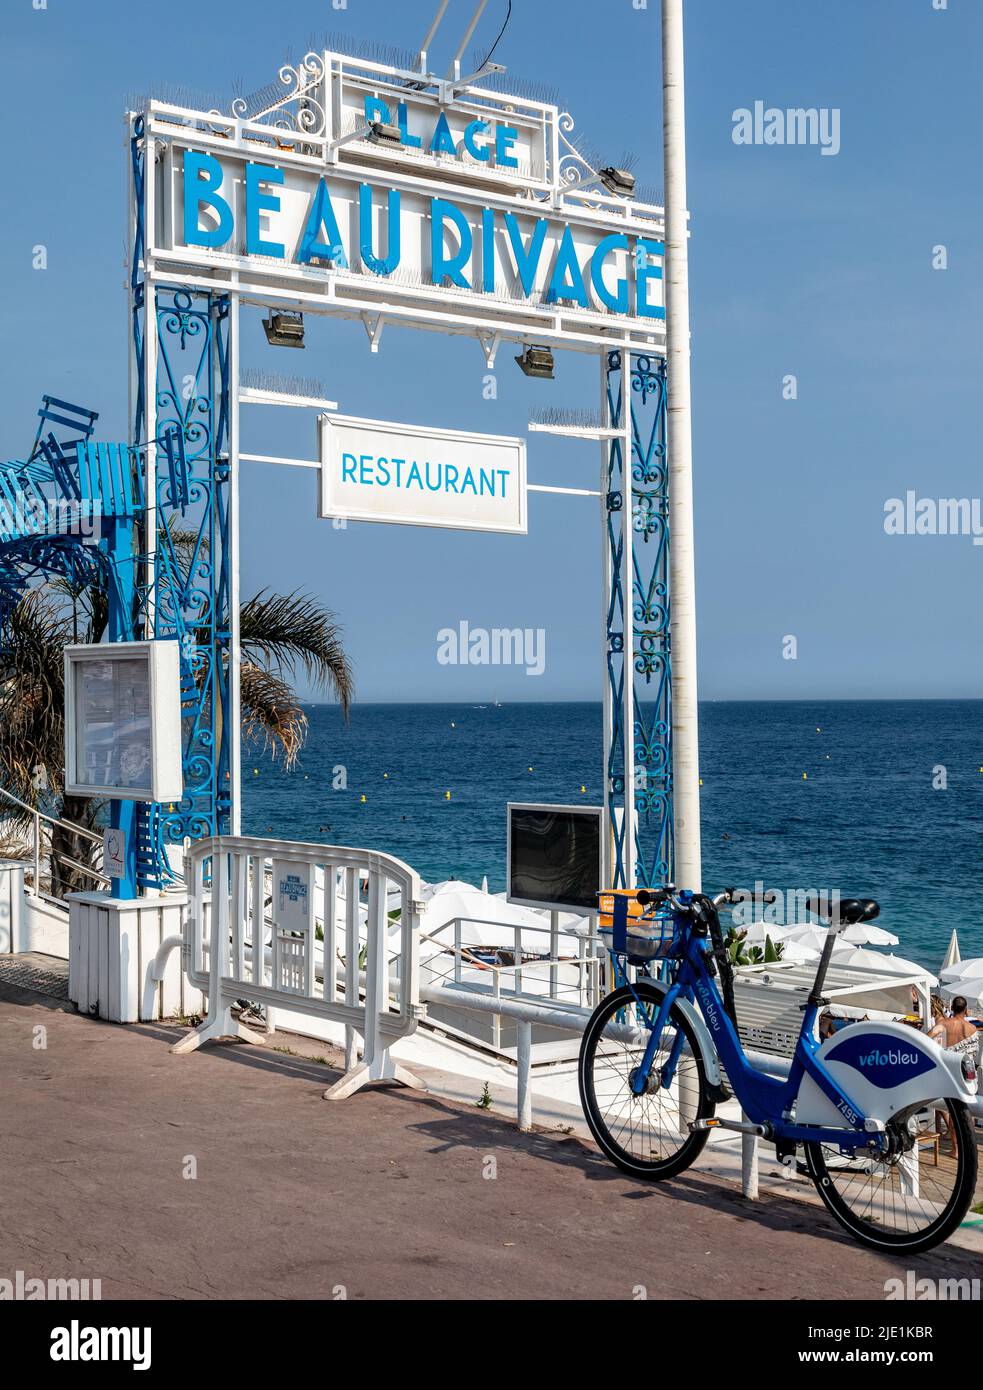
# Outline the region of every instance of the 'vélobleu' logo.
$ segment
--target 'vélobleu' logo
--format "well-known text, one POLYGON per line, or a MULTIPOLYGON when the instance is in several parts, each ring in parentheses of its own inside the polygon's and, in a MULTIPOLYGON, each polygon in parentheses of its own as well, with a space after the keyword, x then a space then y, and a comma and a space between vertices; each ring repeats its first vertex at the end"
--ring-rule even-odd
POLYGON ((934 1060, 918 1048, 893 1036, 866 1032, 854 1037, 847 1036, 826 1055, 825 1060, 842 1062, 860 1071, 870 1083, 881 1089, 889 1089, 931 1071, 935 1065, 934 1060))

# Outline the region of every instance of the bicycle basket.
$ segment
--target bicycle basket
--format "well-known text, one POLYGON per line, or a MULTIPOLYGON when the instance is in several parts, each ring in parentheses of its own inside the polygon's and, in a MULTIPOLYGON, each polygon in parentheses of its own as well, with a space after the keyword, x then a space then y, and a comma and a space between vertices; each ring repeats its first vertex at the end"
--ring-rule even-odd
POLYGON ((632 964, 642 964, 655 959, 667 959, 673 955, 674 932, 672 919, 662 905, 655 908, 644 906, 637 901, 637 890, 613 889, 599 893, 599 933, 610 951, 616 955, 624 955, 632 964))

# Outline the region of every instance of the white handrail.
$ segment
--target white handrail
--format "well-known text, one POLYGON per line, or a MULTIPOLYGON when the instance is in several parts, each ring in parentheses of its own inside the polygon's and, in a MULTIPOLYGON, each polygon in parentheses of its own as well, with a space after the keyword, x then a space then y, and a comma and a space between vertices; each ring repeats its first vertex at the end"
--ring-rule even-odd
MULTIPOLYGON (((101 847, 103 843, 102 835, 78 824, 52 816, 25 802, 1 786, 0 796, 29 814, 32 819, 32 874, 31 897, 38 898, 42 896, 40 885, 41 878, 42 838, 41 825, 42 821, 51 826, 60 828, 101 847)), ((66 855, 58 854, 59 860, 98 883, 107 884, 111 881, 100 871, 86 866, 66 855)))
POLYGON ((43 820, 47 823, 65 829, 101 846, 103 842, 103 836, 75 823, 66 821, 43 812, 20 799, 4 788, 0 787, 0 795, 29 813, 37 820, 43 820))

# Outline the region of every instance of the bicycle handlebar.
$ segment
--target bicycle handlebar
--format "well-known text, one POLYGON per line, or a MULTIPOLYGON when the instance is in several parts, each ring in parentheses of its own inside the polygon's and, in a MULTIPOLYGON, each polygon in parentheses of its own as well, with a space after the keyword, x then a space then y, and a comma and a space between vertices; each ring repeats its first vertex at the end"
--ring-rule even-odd
MULTIPOLYGON (((666 902, 674 911, 681 912, 686 910, 686 906, 678 897, 675 885, 669 884, 663 888, 651 890, 647 889, 640 890, 637 894, 637 902, 644 906, 656 906, 666 902)), ((718 909, 734 902, 738 891, 735 887, 730 887, 710 899, 714 908, 718 909)), ((776 902, 778 895, 774 892, 765 892, 761 899, 767 903, 776 902)))

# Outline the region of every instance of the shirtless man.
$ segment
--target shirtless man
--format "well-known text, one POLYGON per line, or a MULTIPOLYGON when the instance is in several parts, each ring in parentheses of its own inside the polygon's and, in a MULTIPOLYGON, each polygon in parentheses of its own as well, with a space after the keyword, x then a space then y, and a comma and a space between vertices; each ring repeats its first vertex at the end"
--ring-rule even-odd
MULTIPOLYGON (((969 1039, 974 1037, 978 1031, 976 1027, 967 1017, 967 999, 962 996, 957 996, 953 999, 951 1016, 940 1018, 937 1025, 932 1029, 930 1036, 946 1048, 959 1047, 969 1039)), ((958 1158, 958 1140, 953 1129, 950 1133, 953 1158, 958 1158)))
POLYGON ((955 1047, 977 1034, 977 1028, 967 1017, 968 1003, 964 996, 957 996, 953 999, 951 1016, 941 1018, 929 1035, 948 1048, 955 1047))

